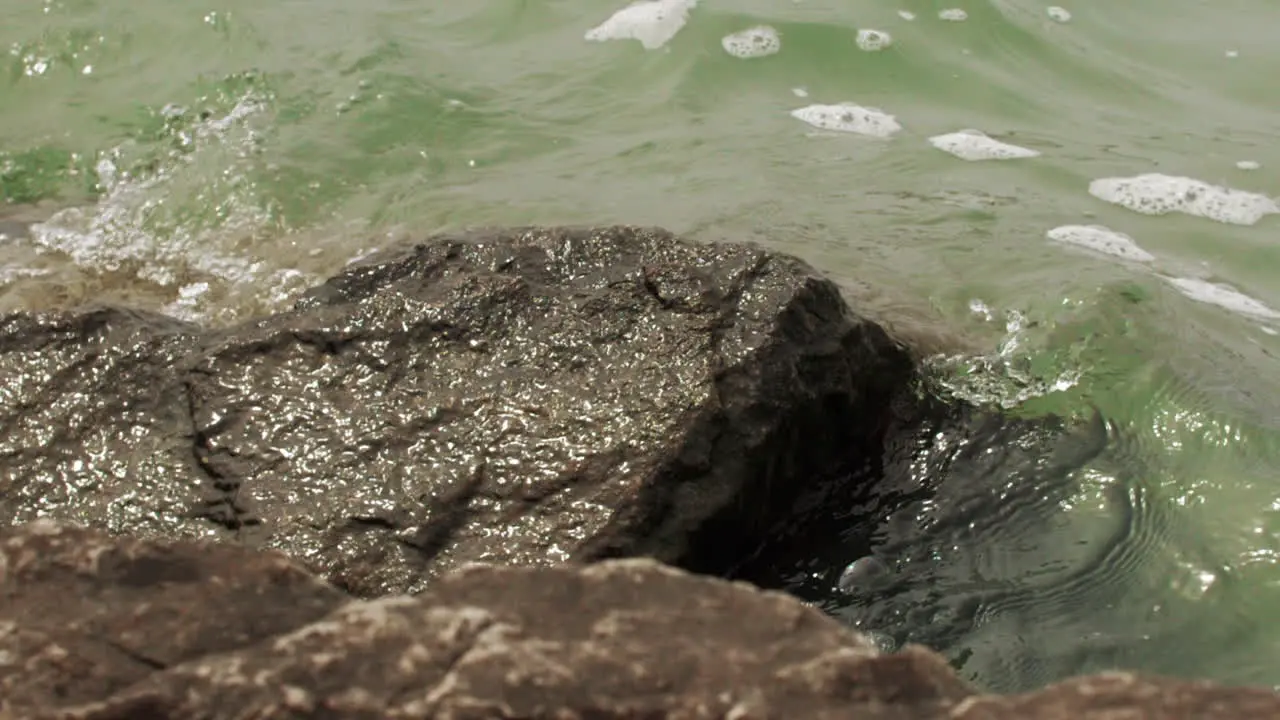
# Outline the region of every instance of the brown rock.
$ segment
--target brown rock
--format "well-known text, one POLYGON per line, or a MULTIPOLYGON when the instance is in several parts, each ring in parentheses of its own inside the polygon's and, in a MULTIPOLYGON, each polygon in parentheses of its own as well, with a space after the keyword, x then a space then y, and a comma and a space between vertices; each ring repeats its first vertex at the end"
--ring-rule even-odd
POLYGON ((850 706, 863 708, 877 718, 927 717, 970 693, 940 658, 917 647, 895 657, 876 659, 873 647, 816 611, 783 595, 690 575, 645 560, 611 561, 582 569, 474 567, 448 575, 421 597, 391 597, 349 604, 323 620, 270 641, 161 672, 105 701, 56 716, 100 720, 111 718, 678 718, 845 717, 850 706))
POLYGON ((349 598, 280 555, 247 550, 230 545, 191 542, 159 543, 109 537, 101 533, 42 521, 0 531, 0 704, 0 708, 21 714, 37 707, 76 703, 109 695, 157 671, 198 657, 232 650, 313 622, 349 598))
POLYGON ((19 672, 6 679, 0 713, 40 720, 201 720, 590 718, 594 720, 713 718, 727 719, 858 718, 905 720, 1170 719, 1225 720, 1280 717, 1280 694, 1118 673, 1071 680, 1035 693, 1012 697, 976 696, 938 655, 913 644, 893 655, 880 655, 867 640, 787 596, 736 583, 696 576, 647 560, 614 560, 588 566, 525 568, 475 565, 444 575, 424 594, 351 602, 320 616, 338 595, 275 556, 217 545, 141 542, 80 530, 32 524, 4 534, 5 628, 0 653, 19 672), (175 620, 176 597, 189 599, 190 617, 175 620), (89 680, 115 670, 110 662, 127 664, 107 682, 89 680), (29 603, 41 596, 51 605, 43 615, 29 603), (132 634, 118 629, 126 616, 134 621, 132 634), (71 601, 64 611, 51 599, 61 595, 71 601), (113 645, 128 645, 127 653, 110 655, 113 645))

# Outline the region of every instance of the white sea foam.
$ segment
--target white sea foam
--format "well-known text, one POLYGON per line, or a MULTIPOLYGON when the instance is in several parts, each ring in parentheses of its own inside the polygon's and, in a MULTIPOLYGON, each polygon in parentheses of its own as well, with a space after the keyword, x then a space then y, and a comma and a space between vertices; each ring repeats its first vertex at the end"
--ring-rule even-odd
POLYGON ((794 110, 790 113, 795 118, 821 129, 853 133, 884 138, 889 137, 902 129, 895 117, 877 108, 859 106, 848 102, 839 104, 831 105, 814 104, 794 110))
POLYGON ((907 10, 899 10, 898 13, 899 17, 906 21, 914 21, 916 17, 915 13, 907 10))
POLYGON ((956 132, 932 137, 928 140, 934 147, 949 153, 959 158, 969 161, 1016 159, 1040 156, 1039 151, 1029 149, 995 140, 979 130, 965 129, 956 132))
POLYGON ((1231 224, 1252 225, 1266 215, 1280 212, 1280 207, 1275 200, 1260 194, 1217 186, 1190 178, 1152 173, 1126 178, 1105 178, 1092 181, 1088 191, 1096 197, 1143 214, 1156 215, 1178 212, 1231 224))
POLYGON ((867 52, 875 52, 880 51, 891 46, 893 42, 893 38, 888 32, 872 29, 859 29, 855 41, 858 48, 867 52))
POLYGON ((209 292, 211 286, 206 282, 198 282, 185 285, 179 288, 178 298, 164 308, 165 314, 182 319, 194 321, 201 319, 197 309, 201 298, 209 292))
POLYGON ((966 20, 968 16, 965 10, 957 8, 951 8, 939 11, 938 17, 943 20, 955 22, 961 22, 966 20))
POLYGON ((1054 21, 1062 23, 1066 23, 1070 21, 1072 16, 1068 10, 1059 6, 1051 6, 1046 9, 1047 15, 1054 21))
POLYGON ((0 286, 14 282, 20 279, 39 277, 50 274, 50 270, 43 268, 34 268, 17 265, 0 265, 0 286))
POLYGON ((659 49, 671 40, 687 23, 689 12, 697 4, 697 0, 639 0, 618 11, 602 23, 586 32, 584 38, 589 41, 599 42, 632 39, 639 41, 646 49, 659 49))
POLYGON ((1160 276, 1189 298, 1196 301, 1217 306, 1241 314, 1257 318, 1275 320, 1280 318, 1280 313, 1261 302, 1243 294, 1228 285, 1212 283, 1204 280, 1189 278, 1180 278, 1160 276))
POLYGON ((994 317, 991 308, 981 299, 975 298, 970 300, 968 307, 971 313, 980 317, 985 321, 989 321, 994 317))
POLYGON ((778 33, 774 28, 767 26, 758 26, 724 36, 721 41, 722 46, 727 53, 737 58, 748 59, 763 57, 778 53, 781 49, 781 41, 778 33))
POLYGON ((1084 248, 1100 253, 1127 260, 1145 263, 1155 261, 1155 256, 1141 248, 1130 236, 1099 225, 1064 225, 1047 231, 1047 237, 1051 240, 1084 248))
POLYGON ((809 93, 807 89, 803 87, 796 87, 792 89, 792 93, 797 97, 801 98, 805 98, 809 96, 809 93))
POLYGON ((1236 163, 1237 169, 1249 171, 1261 169, 1261 164, 1256 161, 1244 160, 1236 163))

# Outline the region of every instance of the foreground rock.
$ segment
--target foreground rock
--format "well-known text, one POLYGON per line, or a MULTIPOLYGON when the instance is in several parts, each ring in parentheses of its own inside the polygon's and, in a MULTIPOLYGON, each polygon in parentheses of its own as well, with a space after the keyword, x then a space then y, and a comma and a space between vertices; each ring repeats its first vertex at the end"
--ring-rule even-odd
POLYGON ((339 594, 278 555, 249 553, 223 544, 140 542, 39 522, 0 532, 0 698, 0 714, 51 720, 349 718, 892 718, 897 719, 1200 718, 1205 720, 1280 717, 1280 696, 1270 692, 1116 674, 1075 680, 1033 694, 1006 698, 973 694, 940 657, 915 645, 888 657, 822 614, 784 595, 677 571, 648 560, 608 561, 593 565, 528 568, 473 566, 445 575, 427 593, 334 605, 339 594))
POLYGON ((109 536, 99 532, 39 522, 0 532, 0 697, 16 709, 95 700, 130 686, 157 670, 204 656, 237 649, 315 621, 349 600, 348 596, 280 556, 222 544, 149 542, 109 536))
POLYGON ((810 477, 874 451, 888 418, 886 398, 905 384, 912 368, 904 352, 877 326, 850 313, 834 285, 794 258, 746 245, 693 245, 658 230, 607 228, 493 231, 441 237, 379 255, 314 289, 292 311, 215 333, 165 317, 113 308, 0 318, 0 525, 49 516, 143 536, 231 538, 284 551, 362 597, 423 589, 436 574, 469 561, 529 565, 645 554, 695 570, 720 571, 754 544, 810 477))

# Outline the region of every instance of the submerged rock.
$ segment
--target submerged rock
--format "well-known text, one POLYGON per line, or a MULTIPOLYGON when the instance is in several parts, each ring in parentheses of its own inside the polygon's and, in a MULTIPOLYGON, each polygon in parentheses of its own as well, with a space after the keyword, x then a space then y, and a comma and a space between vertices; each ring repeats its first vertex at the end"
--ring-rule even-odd
POLYGON ((472 565, 445 574, 423 594, 334 603, 339 594, 281 557, 226 546, 134 540, 39 522, 0 532, 0 653, 5 671, 0 715, 48 720, 391 718, 426 720, 430 718, 863 718, 903 720, 1172 719, 1228 720, 1280 717, 1280 696, 1269 691, 1115 674, 1075 679, 1032 694, 1009 697, 977 695, 937 654, 915 645, 889 656, 823 614, 783 594, 685 573, 644 558, 539 568, 472 565), (60 597, 73 607, 36 612, 33 603, 60 597))
POLYGON ((811 478, 874 450, 888 421, 888 397, 906 384, 913 368, 905 352, 880 327, 850 312, 833 284, 796 259, 749 245, 688 244, 661 230, 619 227, 592 229, 511 229, 442 236, 373 256, 306 294, 294 310, 215 332, 156 315, 113 308, 0 317, 0 525, 49 516, 142 536, 220 538, 280 549, 361 597, 424 589, 438 573, 469 561, 530 565, 645 554, 695 570, 718 572, 750 548, 811 478))

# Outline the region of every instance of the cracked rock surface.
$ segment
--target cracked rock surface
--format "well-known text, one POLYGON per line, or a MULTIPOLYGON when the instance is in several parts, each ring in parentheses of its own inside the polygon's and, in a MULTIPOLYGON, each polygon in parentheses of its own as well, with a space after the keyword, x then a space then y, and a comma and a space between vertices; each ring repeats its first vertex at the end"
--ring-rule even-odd
POLYGON ((457 719, 552 718, 605 720, 711 718, 735 719, 1012 720, 1231 720, 1280 717, 1280 696, 1272 692, 1114 673, 1070 680, 1037 692, 1007 697, 975 694, 941 657, 914 644, 893 655, 881 655, 869 641, 787 595, 686 573, 643 558, 545 567, 468 566, 445 574, 421 595, 342 601, 342 594, 282 557, 216 543, 141 541, 43 521, 0 531, 0 715, 38 720, 457 719))
POLYGON ((888 419, 888 397, 908 383, 912 366, 904 350, 877 326, 851 312, 833 285, 799 260, 751 245, 691 244, 655 228, 497 229, 436 237, 373 256, 309 292, 293 310, 217 331, 117 307, 0 317, 0 526, 49 517, 143 537, 222 539, 284 551, 351 593, 366 597, 424 590, 439 573, 470 561, 532 566, 642 554, 698 571, 718 572, 749 550, 809 478, 872 451, 888 419))

